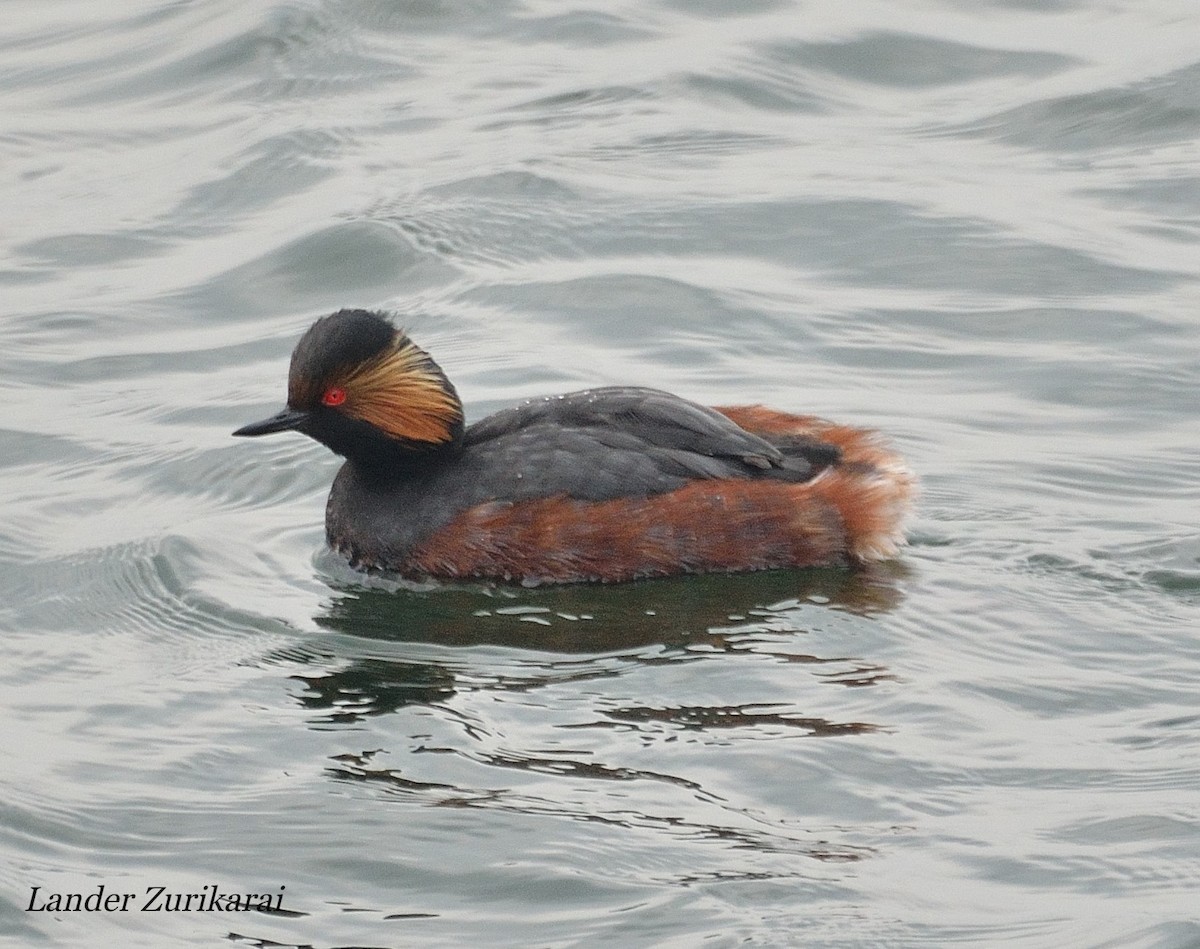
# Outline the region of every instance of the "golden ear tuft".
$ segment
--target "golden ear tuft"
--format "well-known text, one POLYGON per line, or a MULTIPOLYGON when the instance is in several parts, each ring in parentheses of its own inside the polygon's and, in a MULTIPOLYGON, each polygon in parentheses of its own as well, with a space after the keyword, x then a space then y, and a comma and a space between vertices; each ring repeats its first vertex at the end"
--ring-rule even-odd
POLYGON ((410 441, 440 444, 453 440, 462 418, 461 404, 453 389, 427 354, 401 333, 397 333, 395 346, 352 370, 341 382, 348 395, 343 410, 353 417, 369 423, 395 437, 410 441))

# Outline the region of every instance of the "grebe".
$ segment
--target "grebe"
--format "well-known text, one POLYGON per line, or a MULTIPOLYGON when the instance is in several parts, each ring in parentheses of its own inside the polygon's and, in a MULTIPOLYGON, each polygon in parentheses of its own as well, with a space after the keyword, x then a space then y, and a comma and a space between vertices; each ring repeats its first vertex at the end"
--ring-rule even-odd
POLYGON ((440 367, 382 314, 346 308, 316 321, 300 339, 291 357, 286 408, 269 419, 242 427, 232 434, 250 437, 294 429, 311 437, 347 459, 334 479, 326 510, 327 541, 358 569, 387 571, 414 578, 466 578, 527 583, 617 581, 689 573, 855 564, 894 557, 916 482, 908 466, 872 432, 755 405, 709 408, 649 387, 605 387, 527 401, 465 426, 461 399, 440 367))

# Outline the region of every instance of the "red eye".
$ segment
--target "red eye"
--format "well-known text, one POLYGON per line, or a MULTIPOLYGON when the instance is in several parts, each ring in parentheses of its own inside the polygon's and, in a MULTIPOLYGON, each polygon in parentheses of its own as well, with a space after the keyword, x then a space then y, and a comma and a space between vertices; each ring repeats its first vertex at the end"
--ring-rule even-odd
POLYGON ((334 407, 339 406, 345 402, 347 397, 346 390, 341 387, 335 386, 326 390, 322 397, 322 403, 327 406, 334 407))

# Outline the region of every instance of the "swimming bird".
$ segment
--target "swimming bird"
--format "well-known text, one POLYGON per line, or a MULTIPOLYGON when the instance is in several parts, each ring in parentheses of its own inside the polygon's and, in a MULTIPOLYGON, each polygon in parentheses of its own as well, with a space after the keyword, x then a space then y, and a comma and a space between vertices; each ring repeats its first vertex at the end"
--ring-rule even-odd
POLYGON ((893 557, 904 541, 901 526, 916 484, 910 469, 874 432, 754 405, 710 408, 657 389, 629 386, 602 387, 525 401, 466 426, 461 398, 441 368, 383 313, 346 308, 317 320, 300 339, 291 357, 286 407, 278 414, 233 432, 240 437, 298 430, 346 458, 333 483, 326 507, 327 542, 359 569, 419 578, 475 579, 526 583, 621 581, 678 574, 857 564, 893 557))

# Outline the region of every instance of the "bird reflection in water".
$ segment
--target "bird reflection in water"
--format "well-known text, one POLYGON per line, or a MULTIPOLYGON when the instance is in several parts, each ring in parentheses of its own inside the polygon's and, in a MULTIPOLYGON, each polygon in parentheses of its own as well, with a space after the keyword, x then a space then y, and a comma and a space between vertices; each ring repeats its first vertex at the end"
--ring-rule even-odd
MULTIPOLYGON (((769 652, 784 661, 825 666, 823 680, 850 686, 867 686, 892 677, 884 667, 860 659, 806 655, 790 649, 774 650, 762 637, 799 635, 794 614, 799 606, 814 606, 863 616, 892 609, 902 599, 897 583, 906 568, 893 563, 855 571, 825 569, 669 578, 608 587, 583 585, 523 589, 478 586, 442 586, 424 589, 390 583, 344 585, 316 619, 322 628, 367 640, 460 647, 495 646, 581 657, 618 655, 640 663, 676 662, 718 652, 769 652)), ((455 694, 456 672, 444 662, 309 654, 306 662, 326 666, 319 674, 294 676, 308 688, 299 701, 328 722, 349 722, 414 705, 441 705, 455 694)), ((540 663, 539 667, 555 670, 541 678, 498 676, 492 684, 497 689, 528 689, 547 683, 618 675, 612 666, 576 660, 568 664, 540 663)), ((679 711, 679 724, 702 722, 711 727, 764 722, 768 712, 716 711, 709 715, 695 709, 679 711)), ((845 733, 846 726, 823 727, 814 719, 808 725, 814 733, 845 733)), ((779 724, 796 728, 798 719, 779 718, 779 724)), ((646 709, 647 721, 659 713, 646 709)))
MULTIPOLYGON (((526 589, 474 586, 422 588, 344 584, 316 620, 327 631, 288 653, 314 670, 294 677, 304 686, 297 699, 311 714, 313 728, 345 727, 354 745, 327 759, 325 772, 335 781, 368 786, 377 792, 438 807, 487 808, 542 814, 722 841, 745 852, 794 854, 824 862, 858 861, 869 851, 831 828, 785 823, 768 828, 747 817, 738 803, 707 787, 709 777, 668 754, 647 758, 639 749, 697 743, 724 750, 733 742, 846 737, 888 730, 881 723, 814 714, 796 702, 814 700, 813 682, 862 688, 894 677, 883 665, 837 652, 821 656, 799 648, 812 628, 821 643, 845 643, 836 626, 861 624, 899 604, 903 566, 890 564, 866 571, 821 570, 682 577, 609 587, 573 586, 526 589), (782 690, 763 694, 757 674, 730 683, 740 698, 701 704, 690 687, 674 696, 671 683, 687 683, 670 664, 725 662, 736 678, 738 655, 804 667, 808 688, 780 667, 772 677, 782 690), (635 702, 627 677, 649 667, 664 694, 635 702), (363 741, 366 720, 407 711, 417 715, 367 729, 372 736, 363 741)), ((803 758, 784 754, 778 767, 804 769, 803 758)))

